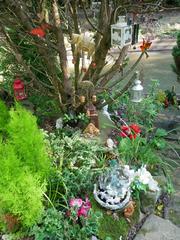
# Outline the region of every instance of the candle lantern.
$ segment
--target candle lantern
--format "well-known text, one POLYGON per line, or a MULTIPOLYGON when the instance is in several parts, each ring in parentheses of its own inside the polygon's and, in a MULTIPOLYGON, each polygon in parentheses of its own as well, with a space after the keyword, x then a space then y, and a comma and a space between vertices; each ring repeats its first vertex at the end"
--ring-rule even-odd
POLYGON ((25 89, 23 81, 19 78, 17 77, 14 81, 13 85, 14 95, 15 99, 18 101, 19 101, 23 100, 27 98, 27 96, 25 92, 25 89))
POLYGON ((117 23, 112 25, 111 26, 111 44, 112 46, 117 45, 121 47, 131 44, 132 40, 132 26, 128 25, 126 21, 125 20, 125 16, 119 16, 119 19, 117 23))
POLYGON ((143 97, 143 86, 141 85, 141 81, 139 79, 139 72, 136 72, 136 80, 134 81, 134 85, 131 90, 131 101, 137 103, 142 101, 143 97))
POLYGON ((99 123, 98 114, 95 106, 91 103, 89 104, 87 104, 86 109, 86 113, 89 118, 90 116, 90 122, 94 124, 96 128, 100 129, 99 128, 99 123))

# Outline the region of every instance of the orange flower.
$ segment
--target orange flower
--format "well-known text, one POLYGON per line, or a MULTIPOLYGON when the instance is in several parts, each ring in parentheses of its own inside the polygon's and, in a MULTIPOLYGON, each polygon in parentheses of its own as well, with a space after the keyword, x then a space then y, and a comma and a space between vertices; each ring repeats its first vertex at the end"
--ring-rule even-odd
POLYGON ((143 42, 141 46, 140 47, 141 51, 143 52, 150 48, 150 47, 152 43, 153 42, 148 41, 150 40, 145 41, 144 37, 143 39, 143 42))
POLYGON ((145 41, 144 37, 143 40, 143 42, 141 46, 140 47, 141 51, 144 52, 145 52, 146 56, 147 59, 149 56, 146 51, 149 49, 152 43, 153 42, 148 41, 150 40, 145 41))

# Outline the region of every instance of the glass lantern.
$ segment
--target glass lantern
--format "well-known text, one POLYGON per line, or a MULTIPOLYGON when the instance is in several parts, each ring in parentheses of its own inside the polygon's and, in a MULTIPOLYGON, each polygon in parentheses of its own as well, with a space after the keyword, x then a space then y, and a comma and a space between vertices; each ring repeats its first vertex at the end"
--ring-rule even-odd
POLYGON ((27 97, 26 92, 25 94, 25 89, 24 84, 22 80, 18 78, 17 77, 14 81, 13 85, 14 95, 15 99, 18 101, 26 99, 27 97))
POLYGON ((114 46, 120 46, 122 48, 123 46, 131 44, 132 40, 132 26, 129 26, 125 20, 125 16, 119 16, 118 22, 115 24, 111 25, 111 45, 114 46))
POLYGON ((135 82, 134 80, 134 85, 131 90, 131 101, 135 103, 141 102, 143 98, 143 86, 141 85, 141 81, 139 79, 139 72, 136 72, 136 76, 137 75, 135 82))

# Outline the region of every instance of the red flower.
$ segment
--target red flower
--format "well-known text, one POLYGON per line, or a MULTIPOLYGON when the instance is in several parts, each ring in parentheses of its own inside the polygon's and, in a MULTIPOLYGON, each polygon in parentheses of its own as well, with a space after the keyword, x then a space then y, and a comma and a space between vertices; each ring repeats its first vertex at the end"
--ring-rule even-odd
POLYGON ((129 136, 124 132, 122 130, 122 133, 121 131, 119 135, 124 138, 129 136))
POLYGON ((141 131, 140 127, 136 124, 132 124, 128 127, 132 128, 130 129, 134 131, 132 132, 135 132, 137 134, 141 133, 141 131))
POLYGON ((131 140, 134 139, 136 139, 136 136, 138 135, 134 134, 130 134, 129 137, 131 140))
POLYGON ((124 131, 129 131, 130 130, 128 126, 127 125, 123 125, 122 127, 121 125, 121 130, 124 131))
POLYGON ((45 24, 41 24, 41 26, 34 28, 30 31, 30 35, 31 34, 35 36, 37 36, 41 38, 44 38, 46 34, 45 30, 50 29, 51 29, 51 25, 47 23, 43 23, 45 24))
POLYGON ((30 35, 31 34, 35 36, 37 36, 41 38, 44 38, 46 34, 44 30, 40 27, 38 27, 33 29, 30 31, 30 35))

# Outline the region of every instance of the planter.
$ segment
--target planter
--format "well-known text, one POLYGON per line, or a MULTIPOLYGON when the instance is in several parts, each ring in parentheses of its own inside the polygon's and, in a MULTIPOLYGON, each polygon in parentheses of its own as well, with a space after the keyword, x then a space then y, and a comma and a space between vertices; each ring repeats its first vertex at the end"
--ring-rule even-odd
POLYGON ((158 198, 160 193, 159 191, 154 192, 150 191, 146 192, 142 192, 140 195, 140 207, 142 212, 145 213, 151 213, 153 212, 158 198))

